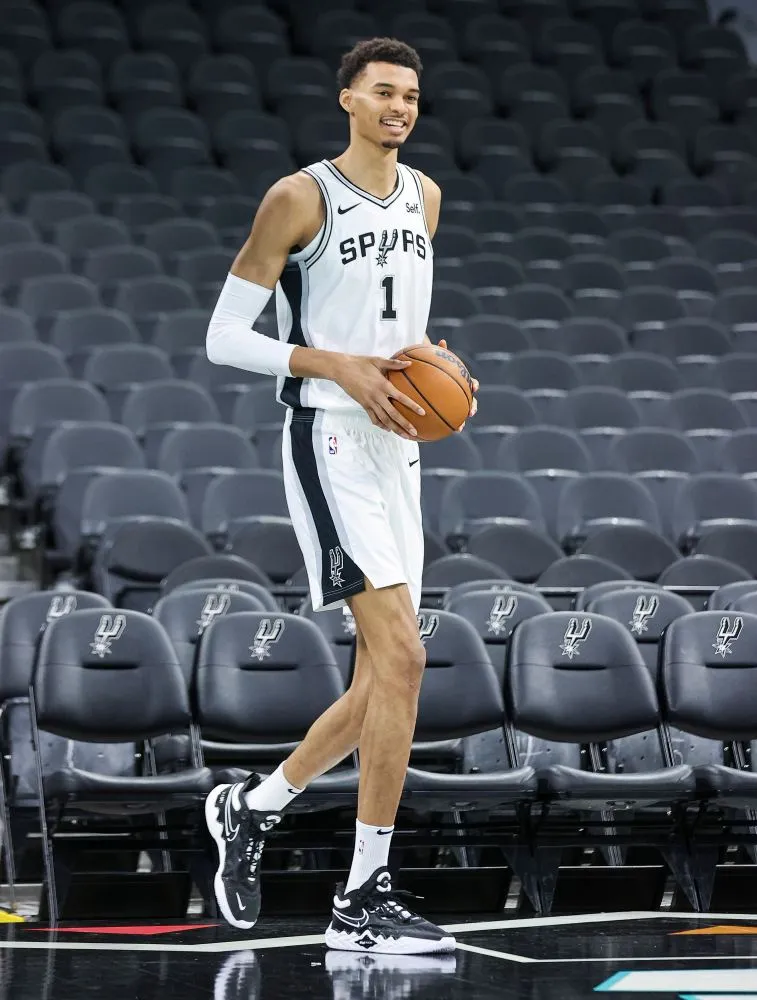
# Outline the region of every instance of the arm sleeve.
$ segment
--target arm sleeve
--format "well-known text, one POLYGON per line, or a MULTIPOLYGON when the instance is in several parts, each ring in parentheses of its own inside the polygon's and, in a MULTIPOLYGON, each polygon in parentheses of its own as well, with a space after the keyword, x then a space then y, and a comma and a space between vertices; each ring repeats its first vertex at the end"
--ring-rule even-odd
POLYGON ((279 376, 291 376, 290 361, 294 346, 255 331, 252 327, 272 295, 272 290, 228 273, 209 323, 206 338, 206 351, 208 359, 215 364, 232 366, 248 371, 279 376))

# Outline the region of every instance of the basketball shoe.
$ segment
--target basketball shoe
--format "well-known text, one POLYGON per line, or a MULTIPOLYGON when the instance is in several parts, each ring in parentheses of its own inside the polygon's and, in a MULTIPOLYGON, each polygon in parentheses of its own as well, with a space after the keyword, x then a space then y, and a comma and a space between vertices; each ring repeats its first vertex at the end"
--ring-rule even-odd
POLYGON ((208 829, 216 844, 219 856, 219 863, 214 882, 214 887, 217 903, 224 917, 233 927, 248 930, 254 926, 259 916, 261 901, 259 866, 266 835, 281 821, 282 813, 270 811, 260 812, 246 808, 243 796, 260 783, 260 775, 252 774, 245 782, 219 785, 205 799, 205 815, 208 829))
POLYGON ((347 894, 342 884, 338 885, 333 902, 332 919, 325 936, 327 946, 336 950, 369 952, 379 954, 421 954, 453 951, 456 946, 455 939, 440 928, 410 911, 397 897, 411 894, 392 891, 390 871, 385 868, 378 868, 367 882, 347 894))

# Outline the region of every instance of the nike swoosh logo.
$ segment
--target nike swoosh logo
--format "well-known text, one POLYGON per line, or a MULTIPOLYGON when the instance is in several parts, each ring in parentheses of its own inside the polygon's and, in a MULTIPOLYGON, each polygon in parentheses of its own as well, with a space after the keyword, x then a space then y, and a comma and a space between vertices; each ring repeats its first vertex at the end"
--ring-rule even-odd
POLYGON ((394 829, 388 829, 386 830, 380 829, 377 830, 377 835, 388 835, 392 833, 394 829))
POLYGON ((358 206, 361 203, 355 203, 355 204, 346 208, 339 206, 337 210, 339 215, 345 214, 358 206))
POLYGON ((358 917, 349 917, 345 914, 335 911, 334 914, 337 919, 353 927, 358 928, 364 927, 368 922, 369 917, 365 909, 363 909, 361 915, 358 917))
POLYGON ((224 831, 225 835, 228 840, 234 840, 238 834, 240 826, 239 823, 233 826, 231 812, 232 814, 231 789, 227 794, 224 811, 224 831))
POLYGON ((419 462, 419 459, 415 459, 414 461, 410 461, 409 463, 409 467, 412 467, 419 462))
POLYGON ((240 910, 244 911, 246 908, 241 899, 238 892, 236 894, 235 892, 237 902, 239 906, 240 910))

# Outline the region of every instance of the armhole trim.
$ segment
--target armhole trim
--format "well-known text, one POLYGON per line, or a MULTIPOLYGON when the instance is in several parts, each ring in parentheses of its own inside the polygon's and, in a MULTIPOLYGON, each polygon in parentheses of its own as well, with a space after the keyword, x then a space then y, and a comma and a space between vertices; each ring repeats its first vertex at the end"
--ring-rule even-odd
POLYGON ((430 242, 431 238, 426 213, 425 197, 421 181, 415 169, 409 167, 405 167, 410 173, 414 181, 418 191, 419 199, 422 210, 424 226, 430 242))
POLYGON ((317 184, 324 210, 324 221, 317 234, 308 246, 288 256, 285 266, 298 266, 303 262, 307 267, 316 260, 322 254, 325 249, 333 227, 331 205, 325 185, 319 176, 309 168, 303 168, 302 172, 308 174, 317 184))

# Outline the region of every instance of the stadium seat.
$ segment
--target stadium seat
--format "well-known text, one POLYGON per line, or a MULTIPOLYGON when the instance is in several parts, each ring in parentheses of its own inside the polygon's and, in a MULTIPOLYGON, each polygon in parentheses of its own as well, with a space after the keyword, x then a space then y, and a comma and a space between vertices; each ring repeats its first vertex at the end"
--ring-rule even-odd
POLYGON ((563 553, 559 546, 542 531, 527 525, 494 524, 473 533, 467 543, 466 551, 501 566, 513 580, 529 583, 535 582, 553 562, 562 557, 563 553))
POLYGON ((586 540, 580 547, 580 553, 605 559, 620 566, 637 580, 656 581, 666 567, 678 559, 680 554, 676 548, 660 534, 640 525, 626 525, 620 524, 603 527, 586 540))
POLYGON ((622 473, 603 472, 587 474, 578 479, 567 482, 560 498, 557 521, 558 538, 575 547, 604 527, 618 524, 642 526, 658 532, 661 528, 659 513, 653 499, 641 483, 622 473))
POLYGON ((741 581, 724 585, 716 589, 710 596, 707 603, 707 609, 712 610, 726 610, 730 609, 733 603, 756 592, 757 588, 754 581, 741 581))
POLYGON ((214 590, 234 592, 238 590, 253 595, 263 603, 267 610, 276 611, 280 608, 270 591, 271 582, 260 569, 238 556, 230 554, 214 554, 195 557, 186 561, 174 569, 162 582, 161 592, 164 596, 176 590, 188 589, 193 590, 210 588, 214 590))

